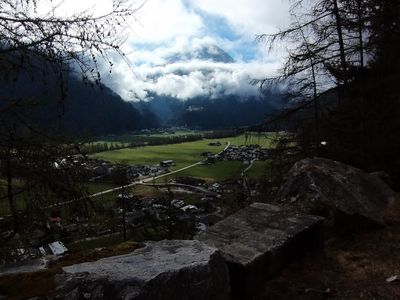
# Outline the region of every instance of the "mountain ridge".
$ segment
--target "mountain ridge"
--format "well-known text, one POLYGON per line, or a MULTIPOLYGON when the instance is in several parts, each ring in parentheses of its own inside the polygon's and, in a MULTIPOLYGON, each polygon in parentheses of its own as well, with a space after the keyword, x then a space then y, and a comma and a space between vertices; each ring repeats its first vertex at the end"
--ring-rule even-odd
POLYGON ((201 47, 190 52, 177 53, 169 57, 167 57, 166 62, 167 64, 171 64, 179 62, 185 62, 196 59, 198 60, 209 61, 224 63, 234 63, 235 61, 228 53, 219 47, 210 43, 209 45, 204 45, 201 47))

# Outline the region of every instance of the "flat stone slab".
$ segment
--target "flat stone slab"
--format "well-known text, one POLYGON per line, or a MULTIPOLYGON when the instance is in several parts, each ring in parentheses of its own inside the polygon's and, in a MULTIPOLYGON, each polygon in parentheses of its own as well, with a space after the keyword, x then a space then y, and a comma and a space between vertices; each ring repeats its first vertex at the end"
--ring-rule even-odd
POLYGON ((225 260, 216 248, 207 245, 198 241, 165 240, 158 242, 148 242, 145 247, 128 254, 101 259, 95 262, 84 263, 63 268, 65 275, 64 281, 58 289, 56 299, 155 299, 188 299, 192 300, 209 299, 229 299, 230 295, 229 275, 225 260))
POLYGON ((247 280, 257 279, 262 273, 262 277, 268 276, 281 268, 290 259, 304 250, 313 248, 319 240, 320 230, 323 220, 321 217, 296 213, 287 211, 283 211, 278 207, 262 203, 253 203, 248 207, 238 211, 232 215, 210 227, 206 231, 195 236, 195 238, 219 249, 227 261, 229 266, 233 282, 233 287, 236 285, 235 280, 243 282, 247 280))

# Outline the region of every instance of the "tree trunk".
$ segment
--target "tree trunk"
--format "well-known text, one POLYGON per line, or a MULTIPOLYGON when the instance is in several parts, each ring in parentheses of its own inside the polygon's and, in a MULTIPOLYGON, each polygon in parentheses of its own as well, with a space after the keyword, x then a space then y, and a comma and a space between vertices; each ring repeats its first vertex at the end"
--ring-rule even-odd
POLYGON ((342 23, 341 19, 337 0, 333 0, 334 9, 333 12, 335 17, 336 23, 336 30, 337 30, 340 54, 341 65, 343 74, 343 81, 345 85, 348 83, 347 74, 347 68, 345 52, 345 51, 342 28, 342 23))
POLYGON ((315 133, 315 143, 317 147, 320 142, 320 132, 319 111, 318 95, 317 86, 317 82, 315 66, 314 60, 312 54, 309 43, 308 42, 303 30, 301 28, 300 30, 301 34, 305 44, 306 45, 307 53, 309 57, 311 68, 312 75, 313 97, 314 111, 315 133))
POLYGON ((10 209, 13 219, 13 233, 11 237, 15 235, 19 230, 19 225, 18 214, 15 206, 14 199, 13 183, 12 162, 12 157, 11 159, 12 151, 12 147, 10 142, 7 149, 6 160, 6 166, 7 188, 7 197, 10 209))
POLYGON ((317 89, 316 80, 315 67, 313 63, 312 64, 312 68, 313 88, 313 96, 314 112, 316 141, 317 146, 321 141, 319 140, 321 139, 320 135, 320 131, 319 112, 319 107, 317 89))
POLYGON ((362 7, 361 0, 357 0, 357 16, 358 28, 359 48, 360 60, 360 64, 361 68, 364 68, 364 49, 363 36, 363 32, 364 24, 362 14, 362 7))
POLYGON ((122 204, 123 214, 122 218, 123 226, 123 241, 125 242, 127 240, 126 231, 126 198, 125 189, 123 189, 122 192, 122 204))

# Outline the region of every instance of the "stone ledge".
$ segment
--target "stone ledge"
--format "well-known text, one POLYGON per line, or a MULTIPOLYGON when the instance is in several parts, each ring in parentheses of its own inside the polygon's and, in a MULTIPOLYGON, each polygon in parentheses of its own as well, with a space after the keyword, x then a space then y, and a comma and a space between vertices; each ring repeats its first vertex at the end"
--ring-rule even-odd
POLYGON ((188 299, 192 300, 213 299, 230 299, 229 275, 225 261, 217 249, 206 245, 198 241, 187 241, 165 240, 158 242, 148 242, 145 247, 128 254, 101 259, 95 262, 79 264, 63 268, 64 274, 62 285, 58 289, 56 299, 150 299, 154 300, 169 299, 188 299))
POLYGON ((227 261, 230 271, 232 288, 236 289, 239 285, 243 287, 245 294, 257 281, 267 278, 280 269, 291 259, 308 250, 315 249, 320 239, 320 228, 323 222, 323 218, 316 216, 295 213, 291 211, 284 211, 275 206, 262 203, 254 203, 248 207, 241 210, 212 226, 195 238, 219 249, 227 261))

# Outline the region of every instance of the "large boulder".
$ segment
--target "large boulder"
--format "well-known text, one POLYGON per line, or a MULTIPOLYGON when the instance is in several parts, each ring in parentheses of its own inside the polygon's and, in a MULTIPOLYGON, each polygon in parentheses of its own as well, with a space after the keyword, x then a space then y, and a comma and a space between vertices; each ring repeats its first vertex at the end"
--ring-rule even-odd
POLYGON ((84 263, 63 268, 64 273, 60 287, 57 289, 55 299, 131 299, 140 300, 149 299, 153 300, 170 299, 194 300, 213 299, 230 299, 230 292, 229 275, 225 261, 217 249, 206 245, 198 241, 165 240, 165 241, 147 243, 145 247, 137 250, 129 254, 101 259, 95 262, 84 263))
POLYGON ((277 194, 276 201, 284 207, 301 212, 314 214, 322 216, 327 219, 328 228, 341 231, 362 230, 373 227, 377 225, 384 225, 384 217, 386 208, 395 200, 395 193, 379 177, 371 175, 358 169, 332 160, 320 158, 309 158, 300 161, 295 164, 290 171, 285 182, 280 188, 277 194))
POLYGON ((293 258, 298 256, 307 251, 317 249, 319 244, 320 230, 323 221, 321 217, 302 214, 291 211, 285 211, 275 206, 263 203, 254 203, 249 206, 238 211, 194 237, 219 249, 227 261, 231 277, 233 295, 246 299, 249 299, 259 283, 271 276, 280 269, 293 258))

